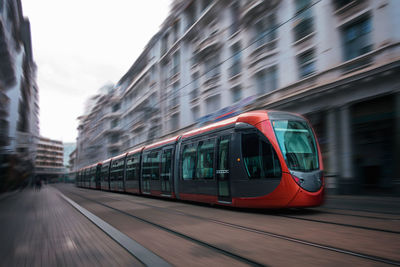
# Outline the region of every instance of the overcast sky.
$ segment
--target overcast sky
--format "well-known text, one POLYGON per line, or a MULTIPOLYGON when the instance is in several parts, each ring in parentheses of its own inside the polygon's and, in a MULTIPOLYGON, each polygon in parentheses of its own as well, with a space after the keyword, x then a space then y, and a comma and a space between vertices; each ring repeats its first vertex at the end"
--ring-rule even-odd
POLYGON ((158 30, 169 11, 171 0, 76 0, 22 0, 23 10, 24 15, 28 17, 31 23, 32 42, 34 59, 38 67, 38 75, 37 80, 39 88, 40 121, 41 135, 50 138, 60 140, 64 142, 75 142, 77 131, 78 122, 76 118, 83 113, 83 104, 88 97, 96 93, 101 86, 108 83, 116 83, 125 73, 140 54, 147 43, 158 30))

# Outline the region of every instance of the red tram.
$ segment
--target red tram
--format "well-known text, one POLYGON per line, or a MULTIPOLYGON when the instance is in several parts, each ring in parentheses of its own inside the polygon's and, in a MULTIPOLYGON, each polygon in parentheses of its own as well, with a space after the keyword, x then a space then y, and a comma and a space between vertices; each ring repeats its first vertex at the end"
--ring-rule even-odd
POLYGON ((296 114, 277 111, 253 111, 167 139, 145 146, 93 165, 80 169, 77 174, 77 186, 119 192, 125 192, 194 201, 238 207, 259 208, 306 207, 321 205, 323 199, 324 182, 322 158, 315 134, 306 119, 296 114))

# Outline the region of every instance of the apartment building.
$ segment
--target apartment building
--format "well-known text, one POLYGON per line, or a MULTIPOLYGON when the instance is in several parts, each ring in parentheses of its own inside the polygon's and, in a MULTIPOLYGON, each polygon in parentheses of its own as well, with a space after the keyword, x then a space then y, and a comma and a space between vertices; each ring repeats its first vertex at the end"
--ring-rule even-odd
POLYGON ((40 137, 37 147, 37 153, 35 163, 35 173, 36 179, 40 179, 46 181, 55 180, 63 175, 66 171, 63 160, 64 160, 64 147, 62 142, 57 140, 53 140, 45 137, 40 137))
POLYGON ((38 87, 36 83, 36 65, 33 59, 31 41, 30 24, 28 19, 23 16, 21 4, 21 0, 5 0, 0 2, 0 177, 7 172, 9 177, 3 179, 15 179, 11 177, 14 176, 18 180, 24 174, 31 172, 35 158, 37 139, 39 135, 39 120, 38 87))
MULTIPOLYGON (((103 159, 116 155, 160 137, 168 136, 242 112, 257 109, 277 109, 301 113, 309 119, 316 130, 323 154, 328 188, 345 193, 373 191, 393 192, 393 188, 400 185, 400 169, 395 162, 400 162, 400 78, 398 74, 400 66, 400 32, 396 26, 400 23, 400 0, 273 0, 269 1, 251 0, 247 1, 197 0, 193 1, 174 1, 170 14, 164 22, 160 30, 149 42, 143 52, 106 98, 110 106, 118 106, 117 112, 110 123, 99 137, 104 142, 112 140, 112 145, 105 148, 101 145, 90 152, 94 155, 99 151, 103 159)), ((90 119, 83 122, 80 127, 87 127, 85 131, 80 131, 78 144, 86 138, 92 140, 91 130, 94 123, 90 119)), ((84 157, 86 160, 77 160, 79 167, 96 162, 97 158, 84 157)), ((114 112, 107 111, 102 117, 112 116, 114 112)), ((80 153, 88 153, 84 148, 80 153)), ((103 101, 98 105, 104 107, 103 101)))

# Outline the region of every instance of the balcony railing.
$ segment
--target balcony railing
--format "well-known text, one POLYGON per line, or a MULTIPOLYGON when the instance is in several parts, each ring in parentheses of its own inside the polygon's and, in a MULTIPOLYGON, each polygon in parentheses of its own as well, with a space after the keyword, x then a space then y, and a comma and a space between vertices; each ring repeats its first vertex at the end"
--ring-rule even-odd
POLYGON ((244 3, 241 8, 241 18, 244 23, 249 23, 261 13, 265 12, 266 9, 272 9, 280 3, 280 0, 267 0, 269 1, 261 0, 247 0, 245 1, 240 1, 240 3, 244 3))
POLYGON ((214 30, 210 35, 208 35, 204 38, 196 42, 196 51, 195 51, 198 57, 201 57, 202 55, 206 55, 210 53, 216 52, 216 50, 222 46, 222 40, 221 35, 220 35, 218 30, 214 30))

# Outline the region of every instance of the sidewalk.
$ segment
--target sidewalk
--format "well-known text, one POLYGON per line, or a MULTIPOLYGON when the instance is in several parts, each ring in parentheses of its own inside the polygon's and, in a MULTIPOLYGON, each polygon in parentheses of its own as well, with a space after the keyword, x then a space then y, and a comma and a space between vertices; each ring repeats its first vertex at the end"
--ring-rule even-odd
POLYGON ((390 197, 376 196, 354 195, 326 195, 325 202, 323 206, 329 208, 342 209, 357 210, 369 212, 386 213, 400 215, 400 197, 390 197))
POLYGON ((141 266, 142 264, 70 205, 60 197, 57 190, 49 186, 45 186, 39 192, 31 189, 0 196, 0 228, 2 232, 0 236, 0 266, 141 266))

